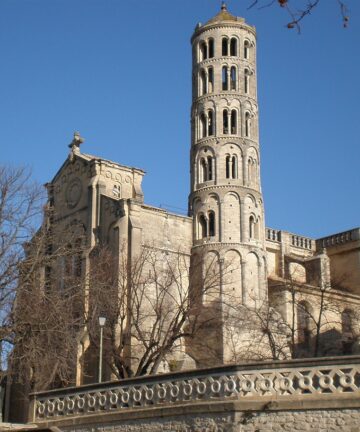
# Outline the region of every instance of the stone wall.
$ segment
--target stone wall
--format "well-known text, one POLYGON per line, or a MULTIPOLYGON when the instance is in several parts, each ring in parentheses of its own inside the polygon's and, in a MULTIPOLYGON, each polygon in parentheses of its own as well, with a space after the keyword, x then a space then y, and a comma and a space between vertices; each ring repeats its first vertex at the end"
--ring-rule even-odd
POLYGON ((331 431, 354 432, 360 431, 360 411, 356 409, 324 409, 320 410, 291 410, 272 412, 246 411, 237 411, 212 414, 191 414, 162 418, 162 417, 142 419, 131 419, 109 423, 105 421, 96 422, 86 425, 77 424, 61 427, 62 430, 72 432, 142 432, 146 431, 157 432, 272 432, 301 431, 326 432, 331 431))

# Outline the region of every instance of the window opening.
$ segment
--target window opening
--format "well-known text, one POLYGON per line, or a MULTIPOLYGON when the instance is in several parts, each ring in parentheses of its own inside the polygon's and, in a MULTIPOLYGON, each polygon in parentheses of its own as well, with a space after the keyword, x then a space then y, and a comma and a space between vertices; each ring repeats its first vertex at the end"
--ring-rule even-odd
POLYGON ((214 56, 214 41, 213 39, 209 39, 208 44, 208 46, 209 58, 213 58, 214 56))
POLYGON ((199 234, 200 238, 204 238, 207 237, 207 225, 206 220, 203 214, 202 213, 199 217, 199 234))
POLYGON ((237 130, 237 112, 236 110, 232 110, 231 113, 231 134, 236 134, 237 130))
POLYGON ((209 217, 209 236, 211 237, 215 236, 215 213, 212 211, 211 211, 208 213, 209 217))
POLYGON ((213 92, 214 78, 213 68, 209 68, 208 73, 208 92, 213 92))
POLYGON ((214 133, 214 114, 212 110, 209 110, 208 115, 208 136, 212 136, 214 133))
POLYGON ((230 76, 231 86, 231 90, 236 90, 236 69, 233 65, 230 70, 230 76))
POLYGON ((207 180, 213 180, 213 158, 210 156, 208 156, 207 159, 207 176, 207 180))
POLYGON ((228 68, 227 66, 223 66, 222 71, 222 90, 228 90, 228 68))
POLYGON ((224 56, 228 56, 228 40, 227 38, 223 38, 222 41, 222 55, 224 56))
POLYGON ((237 54, 237 42, 236 38, 232 38, 230 42, 230 56, 236 56, 237 54))
POLYGON ((228 134, 229 129, 228 120, 228 112, 227 110, 223 110, 223 134, 228 134))

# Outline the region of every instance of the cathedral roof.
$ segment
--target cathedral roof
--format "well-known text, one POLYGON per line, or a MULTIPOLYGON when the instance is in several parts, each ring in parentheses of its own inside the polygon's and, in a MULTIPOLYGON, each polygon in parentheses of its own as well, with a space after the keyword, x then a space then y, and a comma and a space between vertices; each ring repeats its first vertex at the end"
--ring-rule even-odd
POLYGON ((217 22, 228 21, 236 21, 240 20, 235 16, 229 13, 226 6, 225 2, 223 2, 221 7, 221 11, 216 15, 208 21, 205 24, 205 25, 217 22))

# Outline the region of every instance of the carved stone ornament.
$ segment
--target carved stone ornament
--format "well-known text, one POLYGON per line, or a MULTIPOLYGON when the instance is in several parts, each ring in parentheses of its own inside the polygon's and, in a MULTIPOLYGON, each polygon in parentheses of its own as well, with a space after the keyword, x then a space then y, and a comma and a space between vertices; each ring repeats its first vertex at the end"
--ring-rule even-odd
POLYGON ((68 208, 74 208, 79 203, 82 193, 82 184, 80 179, 76 177, 70 181, 66 188, 65 195, 66 201, 68 208))

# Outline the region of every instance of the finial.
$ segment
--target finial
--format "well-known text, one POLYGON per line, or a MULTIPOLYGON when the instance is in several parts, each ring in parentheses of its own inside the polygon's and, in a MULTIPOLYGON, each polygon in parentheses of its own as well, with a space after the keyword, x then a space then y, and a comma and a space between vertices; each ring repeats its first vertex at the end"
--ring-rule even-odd
POLYGON ((72 141, 69 145, 69 148, 73 149, 71 150, 79 149, 80 145, 85 141, 84 138, 83 139, 78 131, 75 131, 74 133, 74 137, 72 141))
POLYGON ((221 8, 222 11, 227 11, 227 7, 225 1, 222 1, 221 8))

